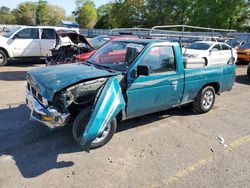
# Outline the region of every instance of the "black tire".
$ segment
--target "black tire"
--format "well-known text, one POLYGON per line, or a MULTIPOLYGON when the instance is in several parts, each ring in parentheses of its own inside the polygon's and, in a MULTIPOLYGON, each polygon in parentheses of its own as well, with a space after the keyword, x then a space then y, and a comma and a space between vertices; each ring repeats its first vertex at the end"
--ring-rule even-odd
POLYGON ((5 66, 7 63, 8 58, 6 53, 2 50, 0 50, 0 67, 3 66, 5 66))
POLYGON ((211 110, 215 102, 215 91, 213 87, 212 86, 208 86, 201 89, 201 90, 198 94, 193 104, 194 111, 201 114, 206 113, 211 110))
POLYGON ((203 57, 204 61, 205 61, 204 65, 207 66, 208 65, 208 61, 207 58, 203 57))
MULTIPOLYGON (((73 136, 76 142, 80 144, 81 138, 84 132, 88 122, 91 116, 92 110, 92 108, 91 107, 87 107, 79 113, 74 121, 72 129, 73 136)), ((101 147, 108 143, 111 139, 116 131, 117 123, 116 118, 114 118, 108 127, 108 131, 107 134, 104 139, 99 142, 95 142, 93 141, 90 146, 90 149, 93 149, 101 147)), ((101 134, 99 137, 102 136, 101 134)))

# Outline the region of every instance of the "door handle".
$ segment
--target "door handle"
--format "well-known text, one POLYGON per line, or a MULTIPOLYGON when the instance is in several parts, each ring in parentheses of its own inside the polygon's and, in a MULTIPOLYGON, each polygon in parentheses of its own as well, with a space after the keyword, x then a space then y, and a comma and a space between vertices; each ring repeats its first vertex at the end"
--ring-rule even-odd
POLYGON ((174 86, 178 84, 178 81, 173 81, 171 84, 174 86))

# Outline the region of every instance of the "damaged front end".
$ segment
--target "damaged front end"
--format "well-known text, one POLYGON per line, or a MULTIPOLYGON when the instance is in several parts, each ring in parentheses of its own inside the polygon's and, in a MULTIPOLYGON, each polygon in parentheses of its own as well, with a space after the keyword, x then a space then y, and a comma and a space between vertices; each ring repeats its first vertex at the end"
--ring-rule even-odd
POLYGON ((46 65, 48 66, 53 65, 64 64, 68 64, 77 62, 76 56, 80 54, 91 54, 89 55, 93 54, 91 53, 94 49, 85 37, 86 36, 77 33, 71 32, 60 32, 62 33, 57 33, 59 42, 57 44, 55 48, 50 50, 50 51, 46 58, 46 65), (70 44, 69 45, 67 41, 67 45, 64 44, 66 39, 70 40, 70 44))
POLYGON ((83 82, 70 87, 65 90, 56 93, 52 101, 48 101, 39 94, 39 90, 35 86, 28 82, 27 86, 26 99, 26 105, 30 108, 31 112, 31 119, 44 123, 48 127, 53 129, 54 128, 61 127, 69 123, 74 120, 75 115, 83 108, 94 103, 95 97, 97 93, 108 78, 99 78, 101 79, 96 79, 88 81, 83 82))

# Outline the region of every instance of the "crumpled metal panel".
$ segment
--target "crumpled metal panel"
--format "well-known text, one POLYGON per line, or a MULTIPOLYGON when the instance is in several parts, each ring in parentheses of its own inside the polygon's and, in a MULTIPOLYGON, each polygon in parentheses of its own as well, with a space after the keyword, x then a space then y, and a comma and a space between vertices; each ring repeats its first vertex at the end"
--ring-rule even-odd
POLYGON ((88 150, 90 145, 93 140, 95 140, 98 135, 103 132, 109 123, 113 120, 115 116, 117 116, 120 111, 125 108, 125 101, 122 94, 122 90, 121 89, 117 78, 115 77, 110 77, 107 81, 103 87, 99 92, 96 98, 95 104, 93 108, 92 114, 89 121, 87 125, 81 141, 81 145, 83 146, 85 150, 88 150))
POLYGON ((29 71, 26 77, 27 79, 34 88, 45 98, 51 102, 53 98, 55 93, 65 88, 78 83, 82 81, 98 78, 111 76, 116 74, 118 73, 113 73, 103 69, 99 69, 94 66, 89 66, 83 63, 76 63, 72 64, 69 64, 53 66, 45 67, 40 68, 29 71))

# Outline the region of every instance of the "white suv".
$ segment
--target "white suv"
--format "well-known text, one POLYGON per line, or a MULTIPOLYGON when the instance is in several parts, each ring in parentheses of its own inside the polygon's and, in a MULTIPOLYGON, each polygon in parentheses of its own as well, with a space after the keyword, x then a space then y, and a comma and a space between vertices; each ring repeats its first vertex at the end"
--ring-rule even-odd
POLYGON ((182 49, 183 53, 183 56, 187 58, 196 58, 203 59, 205 60, 205 64, 206 66, 217 65, 221 65, 231 63, 236 63, 237 59, 237 54, 235 49, 231 48, 228 44, 219 42, 207 41, 197 41, 186 46, 186 47, 182 49))
POLYGON ((0 66, 4 66, 7 62, 8 59, 14 59, 31 57, 34 58, 41 58, 46 57, 50 49, 54 48, 59 40, 57 33, 58 30, 70 30, 67 28, 58 27, 40 26, 17 26, 7 33, 1 36, 0 37, 0 66))

